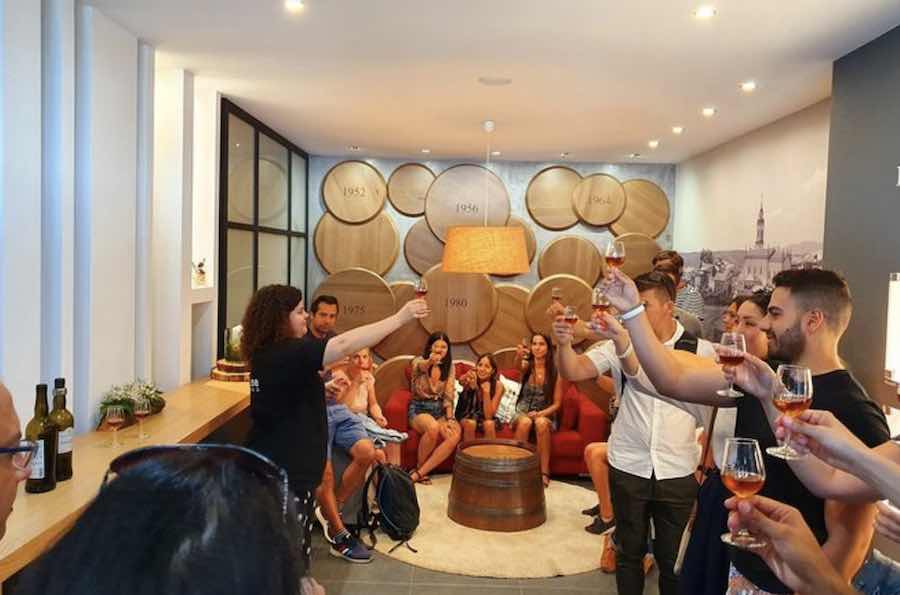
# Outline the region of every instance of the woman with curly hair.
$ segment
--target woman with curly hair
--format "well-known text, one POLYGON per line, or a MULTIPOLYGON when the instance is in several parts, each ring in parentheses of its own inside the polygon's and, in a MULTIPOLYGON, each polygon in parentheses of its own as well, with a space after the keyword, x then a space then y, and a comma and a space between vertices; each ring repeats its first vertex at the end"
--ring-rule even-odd
POLYGON ((284 285, 271 285, 258 289, 248 304, 242 322, 241 353, 251 366, 251 414, 253 425, 248 441, 248 446, 266 456, 285 469, 292 489, 299 502, 298 510, 304 533, 302 553, 308 569, 314 492, 322 477, 326 461, 327 431, 325 388, 320 372, 323 368, 369 345, 373 345, 408 322, 428 315, 427 303, 422 299, 410 300, 395 314, 381 321, 351 330, 325 341, 301 341, 308 330, 302 292, 296 288, 284 285))

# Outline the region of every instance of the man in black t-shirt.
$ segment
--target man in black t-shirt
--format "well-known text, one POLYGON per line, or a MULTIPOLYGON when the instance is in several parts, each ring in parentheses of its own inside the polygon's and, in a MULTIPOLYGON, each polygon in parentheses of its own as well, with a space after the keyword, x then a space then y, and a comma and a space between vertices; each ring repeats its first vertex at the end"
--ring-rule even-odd
MULTIPOLYGON (((322 527, 325 538, 331 545, 332 554, 350 562, 365 563, 372 561, 371 555, 367 549, 358 546, 351 540, 340 513, 344 501, 362 486, 367 472, 375 460, 376 450, 361 421, 343 404, 337 402, 333 396, 326 394, 327 441, 326 454, 327 459, 321 483, 316 491, 318 505, 315 509, 315 514, 322 527), (351 461, 342 474, 340 487, 336 491, 331 455, 335 446, 342 448, 350 455, 351 461)), ((339 307, 338 298, 328 295, 320 295, 311 303, 309 329, 302 341, 325 344, 334 336, 339 307)), ((340 360, 322 372, 327 380, 331 370, 339 366, 346 360, 340 360)))
MULTIPOLYGON (((770 357, 810 368, 813 375, 813 408, 829 410, 867 445, 877 446, 890 438, 886 421, 881 411, 846 369, 838 355, 838 344, 849 323, 852 307, 849 290, 844 280, 834 272, 822 270, 790 270, 779 273, 774 280, 775 288, 766 317, 759 327, 768 334, 770 357)), ((766 457, 767 478, 761 494, 798 508, 821 544, 826 555, 846 580, 852 578, 864 560, 871 540, 874 506, 870 504, 848 504, 817 498, 805 488, 786 463, 773 457, 766 457)), ((726 384, 724 374, 718 369, 702 367, 692 362, 689 354, 674 356, 656 340, 640 308, 633 282, 617 271, 603 285, 612 304, 621 311, 642 366, 659 392, 682 400, 722 405, 728 404, 714 392, 726 384)), ((737 401, 738 412, 735 436, 758 439, 762 448, 775 443, 771 426, 780 414, 772 403, 773 386, 753 385, 742 365, 737 370, 739 380, 746 380, 745 390, 761 398, 745 397, 737 401)), ((786 593, 790 592, 755 554, 734 549, 730 585, 731 591, 786 593)))

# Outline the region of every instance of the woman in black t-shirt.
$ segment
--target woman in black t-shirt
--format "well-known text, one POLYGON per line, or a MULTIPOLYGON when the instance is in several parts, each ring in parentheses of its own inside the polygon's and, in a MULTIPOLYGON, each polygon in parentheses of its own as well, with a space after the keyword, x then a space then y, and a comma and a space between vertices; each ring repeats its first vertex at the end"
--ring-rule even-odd
POLYGON ((319 373, 324 367, 382 339, 413 319, 428 316, 427 302, 419 299, 408 302, 395 314, 381 321, 357 328, 325 341, 301 341, 308 328, 302 293, 299 289, 284 285, 269 285, 258 290, 248 304, 242 322, 241 353, 251 365, 251 402, 250 411, 253 424, 248 441, 249 447, 263 454, 285 469, 298 502, 298 509, 305 533, 302 553, 308 562, 314 491, 321 479, 326 460, 327 428, 323 380, 319 373))

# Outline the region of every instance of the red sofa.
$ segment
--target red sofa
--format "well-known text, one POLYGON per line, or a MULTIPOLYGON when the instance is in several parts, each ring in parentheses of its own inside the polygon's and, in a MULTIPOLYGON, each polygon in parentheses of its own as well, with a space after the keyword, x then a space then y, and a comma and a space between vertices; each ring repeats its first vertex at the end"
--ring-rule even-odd
MULTIPOLYGON (((550 469, 551 475, 574 475, 588 473, 583 458, 584 447, 589 443, 604 441, 608 438, 610 422, 607 414, 569 383, 565 383, 562 405, 557 417, 559 429, 552 433, 550 469)), ((409 388, 394 391, 382 408, 391 428, 409 433, 409 438, 402 445, 401 461, 404 468, 415 468, 417 460, 417 452, 420 436, 408 426, 407 409, 411 394, 409 388)), ((497 432, 497 438, 513 438, 513 433, 508 424, 497 432)), ((438 471, 448 472, 452 471, 454 455, 438 467, 438 471)), ((456 375, 458 379, 470 369, 469 364, 456 363, 456 375)), ((517 370, 502 370, 503 375, 510 379, 519 380, 519 375, 517 370)), ((406 374, 408 380, 412 370, 407 366, 406 374)))

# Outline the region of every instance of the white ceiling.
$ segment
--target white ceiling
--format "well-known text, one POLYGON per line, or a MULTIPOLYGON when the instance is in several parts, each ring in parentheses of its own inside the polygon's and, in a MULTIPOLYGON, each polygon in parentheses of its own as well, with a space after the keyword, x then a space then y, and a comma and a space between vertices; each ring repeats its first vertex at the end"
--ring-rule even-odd
POLYGON ((360 145, 364 156, 421 158, 420 148, 432 148, 431 158, 483 158, 487 139, 479 124, 488 117, 498 122, 491 143, 509 160, 558 161, 560 152, 570 152, 573 161, 626 161, 625 155, 637 151, 653 162, 677 162, 830 96, 832 61, 900 24, 900 1, 884 0, 707 0, 718 8, 718 16, 706 23, 691 15, 701 1, 671 0, 308 0, 301 14, 286 13, 283 0, 90 0, 106 14, 158 48, 158 63, 183 67, 209 80, 236 102, 312 154, 344 155, 349 145, 360 145), (512 85, 489 88, 476 82, 479 76, 510 77, 512 85), (737 84, 746 78, 758 81, 759 89, 751 95, 742 94, 737 84), (709 121, 699 114, 702 106, 714 105, 720 112, 709 121), (670 133, 673 124, 687 127, 679 138, 670 133), (660 139, 659 149, 649 150, 647 140, 660 139))

